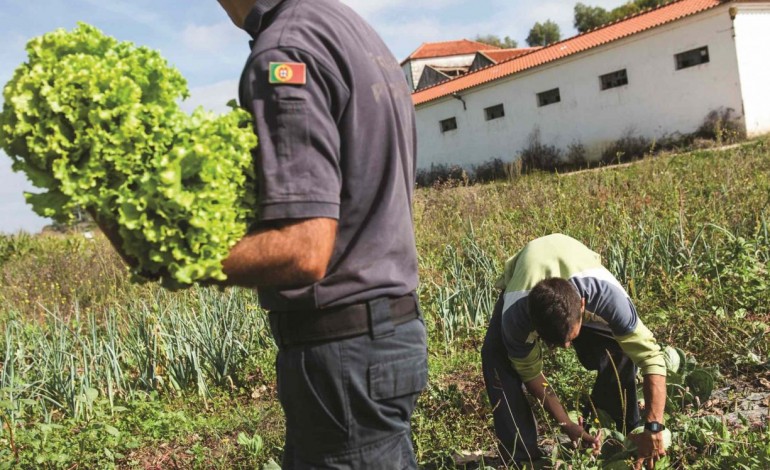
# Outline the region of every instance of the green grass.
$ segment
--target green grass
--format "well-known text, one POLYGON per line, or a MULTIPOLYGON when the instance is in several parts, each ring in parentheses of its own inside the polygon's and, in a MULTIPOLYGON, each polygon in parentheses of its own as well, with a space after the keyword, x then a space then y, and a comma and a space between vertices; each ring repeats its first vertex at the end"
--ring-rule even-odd
MULTIPOLYGON (((541 173, 487 185, 418 189, 414 206, 421 274, 420 298, 429 329, 430 385, 420 400, 412 425, 418 461, 427 468, 450 468, 456 452, 494 449, 494 437, 480 369, 479 349, 497 293, 493 286, 507 257, 532 238, 558 231, 580 239, 602 255, 609 269, 626 285, 641 315, 662 343, 675 345, 717 375, 719 388, 737 384, 763 391, 756 378, 769 376, 770 336, 770 142, 760 139, 727 151, 706 151, 649 158, 628 167, 561 175, 541 173)), ((171 294, 153 285, 131 285, 127 270, 101 237, 90 240, 74 235, 0 236, 0 420, 0 468, 258 468, 271 459, 280 460, 283 424, 275 392, 273 362, 275 351, 254 294, 246 290, 195 289, 171 294)), ((676 434, 667 464, 675 468, 765 468, 770 466, 769 427, 724 425, 699 416, 739 406, 741 395, 717 404, 691 403, 670 411, 669 421, 676 434)), ((547 358, 547 375, 570 409, 590 390, 592 375, 582 370, 571 351, 561 351, 547 358)), ((575 468, 595 468, 598 464, 585 454, 556 446, 550 462, 571 464, 575 468)), ((556 433, 543 418, 544 436, 554 438, 556 433)))

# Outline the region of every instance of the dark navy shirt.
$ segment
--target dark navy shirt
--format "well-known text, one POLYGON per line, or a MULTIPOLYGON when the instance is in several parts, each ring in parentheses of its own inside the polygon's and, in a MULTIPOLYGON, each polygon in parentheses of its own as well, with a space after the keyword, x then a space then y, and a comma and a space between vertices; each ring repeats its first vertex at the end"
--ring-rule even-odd
POLYGON ((241 79, 240 103, 254 114, 259 144, 256 157, 260 178, 260 217, 262 222, 318 217, 338 219, 338 229, 333 254, 325 277, 319 283, 299 288, 260 288, 260 304, 268 310, 298 310, 351 304, 383 296, 402 296, 417 287, 417 261, 411 209, 415 162, 415 133, 414 112, 410 94, 397 61, 373 29, 348 7, 335 0, 258 0, 246 21, 245 28, 253 38, 251 54, 241 79), (271 63, 305 64, 307 82, 300 85, 274 84, 269 81, 271 63))

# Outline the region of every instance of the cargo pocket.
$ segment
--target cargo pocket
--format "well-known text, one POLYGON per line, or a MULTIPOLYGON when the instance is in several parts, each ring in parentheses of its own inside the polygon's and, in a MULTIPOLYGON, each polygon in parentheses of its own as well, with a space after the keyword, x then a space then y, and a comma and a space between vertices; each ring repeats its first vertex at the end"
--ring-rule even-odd
POLYGON ((416 394, 420 392, 426 387, 428 375, 426 354, 418 356, 384 363, 373 364, 369 369, 369 396, 374 400, 383 400, 416 394))

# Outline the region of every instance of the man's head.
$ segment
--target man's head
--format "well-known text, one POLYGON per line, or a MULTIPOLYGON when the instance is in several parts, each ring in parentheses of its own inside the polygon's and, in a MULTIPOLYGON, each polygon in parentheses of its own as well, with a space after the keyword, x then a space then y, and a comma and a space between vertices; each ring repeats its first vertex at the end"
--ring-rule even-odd
POLYGON ((559 278, 548 278, 535 285, 528 295, 528 307, 532 323, 539 336, 548 344, 559 347, 569 347, 572 341, 578 336, 582 320, 582 315, 584 308, 585 300, 581 298, 576 289, 569 281, 559 278))
POLYGON ((223 9, 225 10, 232 21, 236 26, 242 29, 244 28, 246 18, 251 11, 257 0, 218 0, 223 9))

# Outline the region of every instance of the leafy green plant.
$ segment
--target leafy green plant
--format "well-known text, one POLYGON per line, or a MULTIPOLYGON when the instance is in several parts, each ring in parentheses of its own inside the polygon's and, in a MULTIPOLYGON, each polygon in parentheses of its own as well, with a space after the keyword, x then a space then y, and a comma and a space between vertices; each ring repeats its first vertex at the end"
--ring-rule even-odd
POLYGON ((263 447, 263 440, 258 434, 254 434, 251 438, 242 432, 238 434, 237 439, 238 444, 245 450, 245 452, 251 456, 257 456, 261 451, 263 447))
POLYGON ((182 287, 203 279, 225 279, 220 265, 230 249, 243 235, 256 214, 253 164, 250 151, 256 144, 248 113, 238 109, 218 118, 199 109, 190 116, 180 110, 177 102, 188 95, 185 79, 156 52, 105 36, 93 26, 81 24, 71 32, 59 30, 31 40, 27 46, 28 61, 20 66, 3 90, 4 104, 0 119, 0 145, 13 160, 13 169, 24 172, 43 193, 26 195, 36 213, 63 222, 79 209, 89 210, 100 223, 117 228, 125 254, 137 262, 135 274, 160 278, 168 287, 182 287))
POLYGON ((667 372, 667 402, 666 407, 667 411, 681 410, 687 405, 693 404, 699 406, 707 401, 713 392, 715 381, 713 372, 697 367, 696 361, 692 358, 687 358, 684 352, 680 349, 667 346, 664 350, 667 372))

